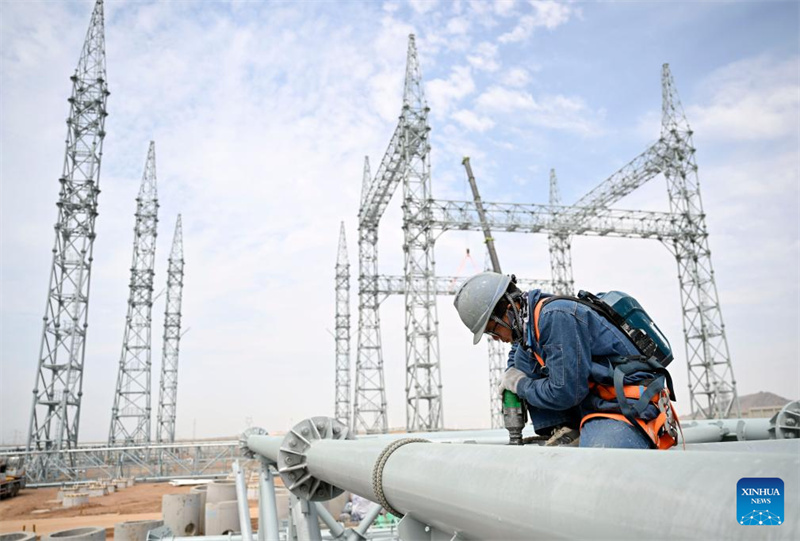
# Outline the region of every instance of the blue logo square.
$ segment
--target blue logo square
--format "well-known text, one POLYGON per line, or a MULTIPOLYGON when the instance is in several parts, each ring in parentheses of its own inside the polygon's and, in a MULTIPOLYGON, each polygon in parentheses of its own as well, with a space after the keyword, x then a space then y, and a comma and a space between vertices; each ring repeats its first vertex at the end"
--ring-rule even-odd
POLYGON ((757 526, 780 525, 784 522, 784 482, 779 478, 741 478, 737 484, 737 522, 741 525, 753 525, 757 526))

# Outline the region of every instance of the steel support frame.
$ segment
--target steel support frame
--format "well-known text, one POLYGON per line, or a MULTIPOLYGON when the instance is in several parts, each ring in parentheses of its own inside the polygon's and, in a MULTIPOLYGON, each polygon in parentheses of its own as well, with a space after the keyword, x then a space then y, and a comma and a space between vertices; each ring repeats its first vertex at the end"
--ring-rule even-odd
POLYGON ((60 183, 55 239, 31 410, 27 443, 27 451, 43 451, 26 467, 39 472, 46 478, 69 466, 58 451, 76 448, 78 443, 92 263, 99 192, 100 170, 105 132, 108 90, 106 78, 103 1, 96 1, 75 72, 71 77, 72 86, 64 162, 60 183))
POLYGON ((344 221, 340 226, 339 242, 335 272, 335 392, 334 417, 345 425, 350 426, 351 422, 350 392, 350 271, 345 232, 344 221))
POLYGON ((151 442, 151 341, 154 269, 158 215, 157 183, 155 153, 155 144, 152 140, 149 145, 145 167, 136 204, 135 223, 129 299, 123 341, 109 431, 109 445, 145 444, 151 442))
MULTIPOLYGON (((239 456, 238 442, 232 441, 206 442, 202 441, 126 446, 81 447, 59 451, 32 451, 26 454, 26 464, 51 464, 52 470, 26 467, 27 485, 33 487, 79 483, 98 478, 132 477, 150 480, 167 480, 179 478, 195 478, 228 475, 233 460, 239 456)), ((5 450, 0 452, 0 457, 18 456, 25 451, 5 450)))
POLYGON ((163 334, 162 359, 159 400, 156 429, 156 439, 158 443, 166 442, 170 443, 175 441, 175 432, 177 405, 178 370, 181 334, 182 302, 182 295, 184 275, 184 258, 183 251, 181 214, 177 218, 171 251, 168 261, 168 272, 165 315, 163 334))

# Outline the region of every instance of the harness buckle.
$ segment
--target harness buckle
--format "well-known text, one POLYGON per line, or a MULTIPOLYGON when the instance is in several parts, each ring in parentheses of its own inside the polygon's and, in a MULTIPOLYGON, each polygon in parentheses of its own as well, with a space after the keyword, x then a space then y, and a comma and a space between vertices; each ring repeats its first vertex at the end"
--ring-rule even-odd
POLYGON ((676 442, 678 438, 678 427, 677 420, 674 414, 668 391, 665 389, 659 393, 659 398, 657 402, 657 406, 660 411, 665 414, 666 419, 663 428, 676 442))

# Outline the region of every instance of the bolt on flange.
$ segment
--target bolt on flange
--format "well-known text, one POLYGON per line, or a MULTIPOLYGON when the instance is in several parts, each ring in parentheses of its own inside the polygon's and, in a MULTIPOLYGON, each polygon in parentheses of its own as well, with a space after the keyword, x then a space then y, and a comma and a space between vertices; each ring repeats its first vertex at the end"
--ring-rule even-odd
POLYGON ((348 439, 356 439, 347 427, 336 419, 325 417, 314 417, 300 422, 289 431, 282 442, 278 455, 277 468, 285 486, 298 498, 314 501, 326 501, 334 498, 343 493, 343 490, 312 476, 308 470, 306 459, 306 453, 315 441, 323 439, 335 440, 348 439))

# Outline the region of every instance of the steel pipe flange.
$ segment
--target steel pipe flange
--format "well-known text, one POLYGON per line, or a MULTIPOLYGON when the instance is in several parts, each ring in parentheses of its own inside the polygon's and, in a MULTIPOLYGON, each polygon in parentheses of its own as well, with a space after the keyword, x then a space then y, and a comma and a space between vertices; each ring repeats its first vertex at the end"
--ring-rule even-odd
POLYGON ((348 428, 336 419, 325 417, 314 417, 296 424, 285 437, 279 450, 277 468, 285 486, 298 498, 314 501, 326 501, 334 498, 343 493, 343 490, 312 476, 307 469, 306 453, 315 441, 323 439, 339 440, 346 439, 355 439, 348 428))
POLYGON ((247 458, 252 459, 256 457, 256 455, 253 451, 249 449, 247 443, 249 436, 256 435, 268 435, 268 432, 264 429, 257 427, 250 427, 241 434, 239 438, 239 447, 241 455, 247 458))
POLYGON ((800 438, 800 401, 794 401, 789 403, 777 414, 770 420, 772 426, 768 429, 776 439, 795 439, 800 438))

